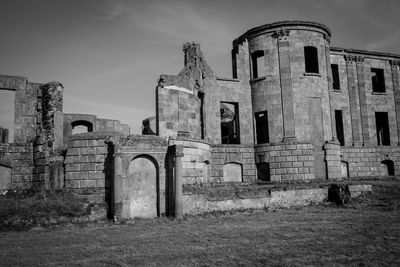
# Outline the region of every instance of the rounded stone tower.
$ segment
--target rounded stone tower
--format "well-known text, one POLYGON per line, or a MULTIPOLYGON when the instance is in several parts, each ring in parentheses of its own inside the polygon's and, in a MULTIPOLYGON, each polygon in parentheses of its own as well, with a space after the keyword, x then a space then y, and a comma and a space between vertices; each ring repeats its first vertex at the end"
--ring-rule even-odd
MULTIPOLYGON (((245 47, 248 51, 246 66, 250 71, 246 72, 238 67, 239 62, 234 62, 234 77, 247 72, 251 88, 255 130, 256 135, 255 140, 256 144, 291 143, 307 143, 313 145, 315 165, 324 165, 323 146, 325 142, 332 140, 333 136, 330 102, 331 72, 329 56, 329 45, 331 33, 327 27, 319 23, 302 21, 283 21, 256 27, 251 29, 234 41, 234 50, 239 51, 245 47)), ((315 175, 321 177, 325 175, 325 167, 320 170, 315 169, 315 175)))

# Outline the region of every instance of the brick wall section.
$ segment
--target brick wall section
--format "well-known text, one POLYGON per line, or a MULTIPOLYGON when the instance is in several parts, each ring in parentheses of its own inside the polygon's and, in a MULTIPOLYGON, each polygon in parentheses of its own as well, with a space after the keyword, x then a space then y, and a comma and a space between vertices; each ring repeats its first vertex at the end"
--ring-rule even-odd
POLYGON ((248 182, 256 180, 256 168, 254 158, 254 147, 251 145, 212 145, 211 162, 212 162, 211 169, 211 182, 219 183, 225 181, 222 181, 223 173, 223 166, 227 163, 238 163, 242 165, 243 182, 248 182))
POLYGON ((349 172, 349 177, 353 178, 358 177, 362 178, 367 177, 378 176, 382 176, 380 168, 381 166, 381 161, 388 160, 392 160, 394 163, 395 176, 396 175, 400 174, 400 147, 363 147, 359 148, 355 147, 345 147, 341 147, 341 160, 347 162, 348 162, 349 172))
POLYGON ((324 145, 325 154, 325 158, 327 169, 328 179, 340 179, 341 177, 341 166, 340 147, 339 143, 333 142, 329 142, 324 145))
POLYGON ((107 190, 110 188, 112 172, 112 159, 111 155, 108 155, 108 148, 105 142, 108 134, 93 133, 91 134, 81 134, 71 137, 67 151, 65 161, 65 189, 86 189, 91 188, 107 190))
POLYGON ((297 143, 291 144, 278 143, 272 144, 255 145, 255 158, 257 159, 257 163, 264 162, 269 163, 270 167, 270 177, 271 181, 283 181, 306 180, 315 179, 314 172, 314 165, 313 146, 308 143, 297 143))
POLYGON ((33 165, 33 148, 32 143, 24 144, 19 144, 14 143, 10 144, 0 144, 0 165, 6 166, 11 168, 11 189, 26 189, 31 188, 33 177, 32 173, 34 168, 33 165))

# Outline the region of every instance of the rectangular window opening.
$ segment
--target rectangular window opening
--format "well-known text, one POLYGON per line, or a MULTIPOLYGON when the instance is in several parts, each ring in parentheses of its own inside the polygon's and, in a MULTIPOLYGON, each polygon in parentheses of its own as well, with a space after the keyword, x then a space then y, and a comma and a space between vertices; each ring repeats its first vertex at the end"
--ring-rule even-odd
POLYGON ((384 70, 382 69, 375 68, 371 68, 371 75, 373 92, 381 93, 385 93, 386 92, 385 87, 384 70))
POLYGON ((390 134, 389 130, 388 113, 386 112, 375 112, 376 126, 376 130, 377 142, 378 146, 390 146, 390 134))
POLYGON ((335 110, 335 114, 336 130, 336 135, 339 142, 341 146, 343 146, 345 145, 344 134, 343 121, 342 110, 335 110))
POLYGON ((221 130, 221 144, 240 144, 240 140, 239 117, 239 110, 238 103, 228 102, 220 102, 220 108, 221 130))
POLYGON ((253 76, 254 80, 256 78, 265 76, 266 72, 265 62, 264 55, 264 51, 260 50, 254 52, 251 54, 252 64, 253 76))
POLYGON ((263 112, 259 112, 255 113, 256 127, 257 140, 257 144, 269 143, 269 136, 268 117, 268 112, 266 111, 261 111, 263 112))
POLYGON ((16 92, 14 91, 4 90, 0 89, 0 143, 14 143, 14 126, 15 106, 15 102, 16 92))
POLYGON ((308 73, 313 73, 317 74, 319 73, 318 58, 318 51, 316 47, 310 46, 306 46, 305 48, 304 46, 305 65, 305 72, 308 73))
POLYGON ((339 73, 338 64, 331 64, 332 73, 333 85, 333 89, 336 90, 340 90, 340 84, 339 73))

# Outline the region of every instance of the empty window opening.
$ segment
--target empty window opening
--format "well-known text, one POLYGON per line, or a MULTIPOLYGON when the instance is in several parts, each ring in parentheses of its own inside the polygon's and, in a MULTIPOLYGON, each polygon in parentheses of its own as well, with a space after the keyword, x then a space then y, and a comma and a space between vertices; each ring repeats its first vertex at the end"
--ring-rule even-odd
POLYGON ((261 111, 263 112, 259 112, 255 113, 256 124, 257 144, 269 143, 269 136, 268 119, 268 115, 267 111, 261 111))
POLYGON ((8 134, 8 138, 7 142, 5 142, 5 137, 6 139, 5 133, 2 138, 4 140, 0 140, 2 143, 12 143, 14 139, 14 127, 15 105, 15 91, 5 90, 0 89, 0 128, 7 129, 8 131, 7 136, 8 134))
POLYGON ((305 72, 308 73, 319 73, 318 58, 318 52, 316 47, 310 46, 306 46, 305 48, 304 46, 305 65, 305 72))
POLYGON ((251 54, 252 64, 253 74, 253 78, 256 78, 265 76, 266 72, 265 62, 264 55, 264 51, 260 50, 259 50, 257 51, 256 51, 251 54))
POLYGON ((238 103, 221 102, 220 105, 221 132, 221 140, 222 144, 240 144, 239 120, 238 103))
POLYGON ((332 73, 333 85, 333 89, 336 90, 340 90, 340 86, 339 71, 338 64, 331 64, 332 73))
POLYGON ((385 87, 384 70, 382 69, 375 68, 371 68, 371 76, 372 82, 373 92, 384 93, 386 92, 385 87))
POLYGON ((265 162, 259 162, 261 163, 257 163, 257 168, 258 180, 265 181, 270 181, 270 164, 265 162))
POLYGON ((341 177, 343 178, 347 178, 349 177, 348 162, 344 161, 341 161, 341 177))
POLYGON ((335 114, 336 130, 336 135, 339 142, 341 146, 343 146, 345 145, 344 134, 343 121, 342 110, 335 110, 335 114))
POLYGON ((383 160, 385 161, 381 161, 380 175, 383 176, 393 176, 395 175, 394 166, 394 162, 391 160, 383 160))
POLYGON ((390 136, 388 118, 388 113, 386 112, 375 112, 376 126, 376 128, 377 144, 383 146, 389 146, 390 144, 390 136))
POLYGON ((93 131, 93 124, 90 122, 82 120, 78 120, 80 121, 75 121, 71 123, 72 127, 72 132, 73 136, 75 134, 91 132, 93 131))

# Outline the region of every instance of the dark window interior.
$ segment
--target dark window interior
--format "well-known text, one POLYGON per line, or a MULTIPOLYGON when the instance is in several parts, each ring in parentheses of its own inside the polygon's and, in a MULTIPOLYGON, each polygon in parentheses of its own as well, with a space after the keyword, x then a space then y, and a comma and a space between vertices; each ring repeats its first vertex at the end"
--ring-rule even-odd
POLYGON ((318 52, 316 47, 310 46, 306 46, 305 48, 304 46, 305 64, 305 69, 306 73, 319 73, 318 58, 318 52))
POLYGON ((375 113, 376 123, 376 128, 377 144, 380 145, 385 146, 389 146, 390 144, 390 136, 388 118, 388 113, 386 112, 377 112, 375 113))
POLYGON ((221 140, 222 144, 240 144, 239 118, 238 103, 221 102, 220 105, 221 130, 221 140))
POLYGON ((331 64, 332 73, 333 85, 333 89, 338 90, 340 90, 340 85, 339 72, 338 65, 336 64, 331 64))
POLYGON ((372 82, 373 92, 384 93, 386 92, 385 89, 384 70, 382 69, 375 68, 371 68, 372 82))
POLYGON ((262 111, 264 112, 259 112, 255 113, 256 124, 257 144, 268 143, 269 143, 269 136, 268 119, 268 115, 267 111, 262 111))
POLYGON ((256 51, 251 54, 252 64, 253 74, 253 78, 257 78, 260 77, 265 76, 265 71, 266 71, 265 67, 264 56, 264 51, 260 50, 259 50, 257 51, 256 51))
POLYGON ((335 114, 336 128, 336 134, 339 142, 341 146, 343 146, 345 145, 344 136, 343 119, 342 115, 342 111, 340 110, 335 110, 335 114))
POLYGON ((395 175, 394 166, 394 162, 391 160, 385 160, 380 162, 382 163, 380 164, 386 165, 387 169, 387 173, 389 176, 393 176, 395 175))
POLYGON ((270 181, 270 164, 265 162, 259 162, 261 163, 257 163, 256 167, 257 167, 258 180, 265 181, 270 181))

